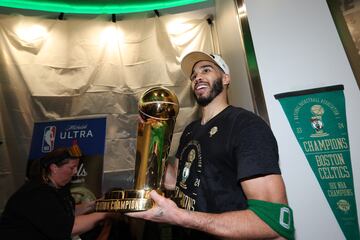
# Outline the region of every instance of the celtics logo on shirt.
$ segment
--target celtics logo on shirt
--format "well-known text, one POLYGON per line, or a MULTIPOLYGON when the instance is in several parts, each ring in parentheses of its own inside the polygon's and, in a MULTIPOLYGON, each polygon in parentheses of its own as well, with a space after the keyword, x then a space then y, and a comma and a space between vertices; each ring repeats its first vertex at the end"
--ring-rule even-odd
POLYGON ((195 159, 196 155, 196 153, 194 149, 191 149, 188 154, 187 160, 183 169, 182 174, 182 179, 179 185, 185 189, 187 189, 186 181, 189 176, 190 172, 190 168, 194 159, 195 159))
POLYGON ((187 145, 183 150, 181 154, 179 170, 178 179, 179 184, 176 188, 176 197, 181 199, 180 202, 180 207, 189 210, 193 210, 196 203, 196 198, 197 192, 196 188, 200 187, 200 178, 202 165, 200 145, 197 141, 190 141, 187 145))

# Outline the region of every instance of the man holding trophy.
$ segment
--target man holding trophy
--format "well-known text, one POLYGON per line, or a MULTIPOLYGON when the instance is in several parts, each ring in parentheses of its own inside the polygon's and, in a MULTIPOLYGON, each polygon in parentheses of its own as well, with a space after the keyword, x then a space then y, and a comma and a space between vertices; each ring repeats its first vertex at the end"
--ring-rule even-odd
POLYGON ((127 212, 127 216, 180 226, 187 229, 176 236, 180 239, 212 239, 216 238, 247 239, 294 239, 294 227, 292 211, 287 202, 285 187, 278 164, 278 150, 276 140, 270 128, 261 118, 246 110, 229 105, 227 92, 230 82, 230 74, 228 66, 220 56, 201 52, 191 52, 183 58, 181 65, 183 72, 190 78, 192 91, 202 110, 202 117, 188 125, 183 132, 176 155, 177 160, 173 165, 168 164, 163 180, 162 185, 174 188, 176 202, 155 190, 150 191, 149 195, 154 203, 151 208, 145 211, 127 212))

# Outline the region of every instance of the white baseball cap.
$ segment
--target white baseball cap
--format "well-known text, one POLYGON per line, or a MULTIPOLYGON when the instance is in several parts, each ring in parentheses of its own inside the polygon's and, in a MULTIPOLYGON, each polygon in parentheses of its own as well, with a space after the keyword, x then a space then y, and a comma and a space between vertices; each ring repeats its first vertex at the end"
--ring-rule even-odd
POLYGON ((209 54, 199 51, 189 52, 181 61, 181 66, 182 70, 187 77, 190 77, 192 73, 194 65, 198 62, 201 61, 208 61, 212 62, 218 66, 223 70, 225 74, 229 74, 230 73, 228 65, 225 62, 219 55, 215 54, 209 54))

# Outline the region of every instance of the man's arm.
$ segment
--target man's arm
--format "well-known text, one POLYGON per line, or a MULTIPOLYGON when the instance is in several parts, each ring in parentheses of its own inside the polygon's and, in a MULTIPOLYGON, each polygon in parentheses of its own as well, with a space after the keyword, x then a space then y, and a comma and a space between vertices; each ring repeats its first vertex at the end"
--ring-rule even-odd
MULTIPOLYGON (((177 225, 202 231, 224 238, 240 239, 274 239, 280 236, 273 230, 254 213, 249 210, 232 211, 218 214, 214 214, 190 211, 178 208, 172 200, 165 198, 153 191, 150 194, 155 203, 154 207, 148 211, 132 213, 127 213, 128 216, 140 218, 157 222, 165 222, 171 224, 177 225)), ((244 181, 241 184, 248 199, 255 199, 269 202, 282 203, 287 203, 284 184, 281 175, 274 174, 255 178, 244 181)))

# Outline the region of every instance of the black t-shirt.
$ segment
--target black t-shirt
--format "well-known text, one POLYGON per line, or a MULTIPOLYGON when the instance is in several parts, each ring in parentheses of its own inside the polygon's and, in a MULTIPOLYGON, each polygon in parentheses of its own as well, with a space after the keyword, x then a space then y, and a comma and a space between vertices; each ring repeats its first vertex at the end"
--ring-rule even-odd
POLYGON ((204 125, 198 120, 193 122, 187 126, 182 135, 176 156, 180 159, 179 164, 177 184, 177 197, 180 198, 180 207, 190 210, 213 213, 219 213, 229 211, 247 209, 246 197, 240 184, 242 180, 270 174, 280 174, 278 162, 278 150, 276 140, 269 126, 258 116, 244 109, 229 106, 204 125))
POLYGON ((20 189, 11 196, 6 205, 0 221, 0 235, 2 239, 35 239, 39 240, 44 239, 58 239, 60 240, 71 239, 71 234, 74 222, 74 201, 71 196, 69 188, 65 187, 61 189, 56 189, 46 184, 34 181, 28 181, 20 189))

